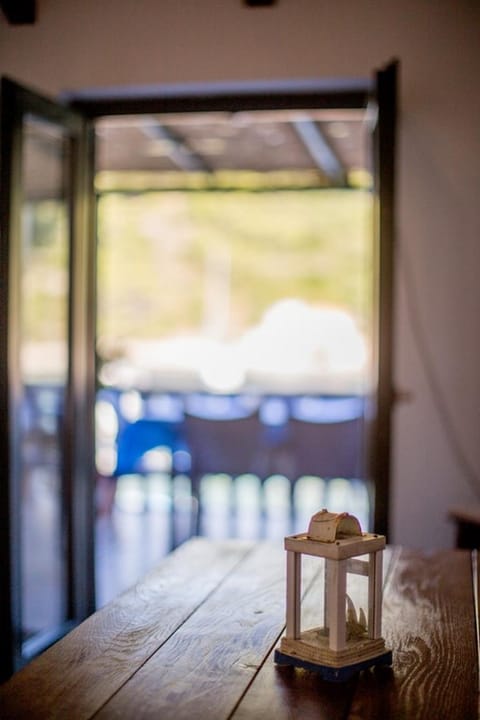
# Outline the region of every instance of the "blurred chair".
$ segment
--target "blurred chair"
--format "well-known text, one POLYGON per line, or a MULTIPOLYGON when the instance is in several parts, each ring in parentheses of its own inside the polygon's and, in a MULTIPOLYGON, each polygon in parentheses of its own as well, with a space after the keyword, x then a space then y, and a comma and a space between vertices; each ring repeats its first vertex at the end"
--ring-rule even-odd
POLYGON ((198 495, 199 481, 203 475, 225 473, 232 477, 248 473, 257 474, 260 430, 257 413, 249 417, 224 420, 216 420, 197 417, 186 414, 185 419, 185 431, 187 442, 191 455, 191 468, 193 487, 193 492, 198 495))
POLYGON ((190 454, 185 439, 181 424, 155 419, 143 418, 130 423, 125 423, 119 432, 117 439, 117 461, 111 477, 116 482, 119 477, 129 475, 136 475, 145 476, 161 473, 167 473, 171 479, 181 473, 190 473, 190 454))
POLYGON ((306 397, 297 399, 291 404, 290 431, 289 443, 294 456, 293 480, 309 475, 317 476, 325 479, 336 478, 352 479, 364 477, 364 438, 365 424, 363 414, 363 398, 359 397, 322 398, 306 397))
POLYGON ((289 438, 288 443, 292 456, 292 466, 291 487, 293 496, 295 483, 300 477, 311 476, 318 477, 328 481, 336 479, 354 480, 365 478, 365 437, 364 402, 362 397, 331 397, 306 397, 292 401, 289 425, 289 438))
POLYGON ((359 418, 364 415, 365 405, 365 397, 356 395, 352 396, 322 396, 304 395, 291 398, 290 403, 290 410, 291 416, 299 420, 324 423, 329 422, 335 423, 359 418))
POLYGON ((58 432, 60 420, 63 415, 65 394, 65 386, 61 384, 40 384, 36 385, 25 385, 24 389, 22 409, 23 421, 25 430, 32 429, 37 430, 46 435, 54 435, 58 432))
POLYGON ((24 385, 20 408, 22 451, 22 457, 25 471, 24 480, 24 485, 26 489, 33 474, 42 469, 55 470, 59 473, 61 472, 61 436, 64 412, 65 389, 63 385, 46 384, 24 385))
POLYGON ((117 441, 117 464, 114 472, 115 476, 130 474, 145 474, 155 472, 160 472, 165 469, 165 461, 159 455, 155 456, 155 451, 165 449, 171 456, 171 466, 172 472, 184 472, 189 470, 188 452, 180 426, 166 421, 153 419, 142 418, 130 424, 126 424, 120 432, 117 441))
POLYGON ((185 412, 192 416, 212 420, 229 420, 243 418, 251 416, 258 408, 260 403, 258 396, 248 394, 226 395, 203 393, 188 393, 184 399, 185 412))
POLYGON ((245 414, 246 410, 240 411, 238 404, 234 403, 230 408, 233 417, 226 412, 228 404, 224 404, 224 412, 216 414, 211 413, 193 414, 194 407, 191 403, 185 414, 184 425, 186 439, 191 455, 191 471, 192 493, 198 504, 197 530, 200 522, 200 485, 203 477, 210 474, 225 474, 233 478, 247 473, 258 474, 258 464, 261 427, 257 412, 245 414))
POLYGON ((184 401, 181 395, 176 393, 150 391, 142 394, 143 400, 143 407, 144 417, 148 418, 164 420, 173 423, 179 423, 183 421, 184 415, 184 401))
POLYGON ((259 417, 262 425, 261 442, 261 452, 260 456, 261 464, 259 472, 262 481, 273 475, 283 475, 289 479, 292 472, 292 455, 289 443, 290 431, 289 421, 290 417, 290 398, 283 396, 267 396, 262 399, 259 411, 259 417))

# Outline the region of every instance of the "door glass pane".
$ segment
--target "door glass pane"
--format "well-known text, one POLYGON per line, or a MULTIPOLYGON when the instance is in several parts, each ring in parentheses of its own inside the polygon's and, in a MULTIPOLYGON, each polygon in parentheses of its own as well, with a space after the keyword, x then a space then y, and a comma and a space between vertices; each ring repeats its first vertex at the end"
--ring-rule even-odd
POLYGON ((69 244, 68 139, 60 128, 28 116, 24 121, 24 138, 22 160, 23 191, 21 221, 21 245, 18 270, 20 321, 18 340, 21 402, 18 422, 20 430, 19 461, 21 468, 21 562, 22 633, 28 655, 28 641, 32 644, 39 635, 52 632, 67 619, 67 592, 66 529, 64 520, 65 490, 63 478, 63 423, 68 373, 69 244))

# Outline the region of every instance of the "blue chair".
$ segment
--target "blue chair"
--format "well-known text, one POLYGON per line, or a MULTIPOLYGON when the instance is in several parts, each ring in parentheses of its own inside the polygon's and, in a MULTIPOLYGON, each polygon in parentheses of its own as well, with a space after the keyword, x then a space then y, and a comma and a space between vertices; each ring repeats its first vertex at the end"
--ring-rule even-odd
POLYGON ((190 456, 180 424, 160 420, 143 418, 126 424, 120 429, 117 439, 117 462, 111 478, 115 483, 111 496, 113 502, 116 489, 116 482, 119 477, 129 475, 139 475, 143 477, 157 473, 168 473, 171 481, 179 473, 190 473, 190 456), (171 456, 166 464, 166 454, 160 450, 166 451, 171 456))
POLYGON ((172 474, 183 472, 188 472, 190 465, 189 454, 180 425, 161 420, 143 418, 125 425, 120 431, 117 441, 117 462, 113 475, 116 477, 129 474, 145 474, 164 470, 164 463, 155 461, 155 456, 149 455, 150 451, 160 448, 167 448, 171 455, 171 462, 172 474))

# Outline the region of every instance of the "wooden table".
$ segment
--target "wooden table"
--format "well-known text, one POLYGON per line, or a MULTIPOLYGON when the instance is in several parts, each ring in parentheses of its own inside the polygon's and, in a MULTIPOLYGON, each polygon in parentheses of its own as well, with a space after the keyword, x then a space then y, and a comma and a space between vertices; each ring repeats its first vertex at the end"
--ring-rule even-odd
MULTIPOLYGON (((393 667, 367 670, 344 684, 324 682, 316 673, 273 664, 273 652, 285 627, 285 554, 282 543, 213 542, 196 538, 179 548, 139 584, 95 614, 0 687, 0 718, 124 719, 194 720, 325 719, 350 718, 454 720, 477 718, 478 676, 476 613, 476 552, 452 551, 429 555, 388 547, 384 558, 385 584, 382 633, 393 652, 393 667)), ((312 611, 315 599, 307 589, 302 607, 307 615, 312 611)))

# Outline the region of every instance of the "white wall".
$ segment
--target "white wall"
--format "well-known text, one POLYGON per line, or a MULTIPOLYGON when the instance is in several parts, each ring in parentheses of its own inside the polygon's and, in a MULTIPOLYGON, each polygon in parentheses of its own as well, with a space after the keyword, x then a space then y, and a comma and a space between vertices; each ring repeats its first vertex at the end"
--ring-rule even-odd
POLYGON ((398 405, 395 414, 392 530, 389 540, 413 546, 447 547, 453 543, 453 527, 446 517, 450 505, 480 503, 480 281, 480 79, 480 4, 471 0, 279 0, 274 8, 251 9, 234 0, 37 0, 38 20, 34 26, 12 27, 0 16, 0 72, 52 94, 68 89, 107 85, 203 81, 367 76, 394 56, 401 60, 401 107, 398 167, 398 223, 395 375, 398 389, 411 393, 411 401, 398 405))

